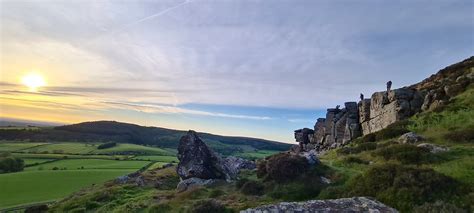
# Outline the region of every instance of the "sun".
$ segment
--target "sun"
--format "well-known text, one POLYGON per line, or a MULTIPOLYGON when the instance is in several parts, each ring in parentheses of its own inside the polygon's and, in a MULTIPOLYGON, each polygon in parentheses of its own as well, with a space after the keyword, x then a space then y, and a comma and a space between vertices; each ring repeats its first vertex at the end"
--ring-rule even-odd
POLYGON ((42 75, 41 75, 38 73, 29 73, 21 78, 22 84, 28 87, 30 91, 35 92, 39 89, 38 88, 46 85, 46 82, 42 75))

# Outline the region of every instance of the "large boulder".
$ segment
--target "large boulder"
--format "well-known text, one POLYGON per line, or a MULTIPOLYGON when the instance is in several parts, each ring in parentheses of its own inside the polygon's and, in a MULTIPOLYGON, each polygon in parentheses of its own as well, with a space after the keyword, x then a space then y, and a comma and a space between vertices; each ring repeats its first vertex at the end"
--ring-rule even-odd
POLYGON ((387 206, 382 203, 370 198, 364 197, 355 197, 351 198, 346 198, 327 200, 313 200, 302 202, 283 202, 276 204, 267 205, 249 209, 240 211, 240 213, 246 213, 275 212, 302 212, 306 213, 327 212, 375 212, 394 213, 399 212, 395 209, 387 206))
POLYGON ((177 172, 181 179, 197 178, 204 179, 230 179, 221 161, 222 161, 220 157, 207 147, 205 143, 198 137, 195 131, 190 130, 186 135, 181 138, 179 143, 178 150, 178 155, 179 163, 177 167, 177 172))
POLYGON ((178 155, 179 163, 177 167, 177 172, 182 181, 178 185, 178 191, 184 191, 192 186, 203 185, 207 185, 218 180, 223 180, 230 181, 236 178, 241 169, 247 169, 251 170, 256 168, 255 162, 232 156, 225 158, 223 158, 214 152, 198 137, 196 132, 190 130, 186 135, 181 138, 178 148, 178 155))

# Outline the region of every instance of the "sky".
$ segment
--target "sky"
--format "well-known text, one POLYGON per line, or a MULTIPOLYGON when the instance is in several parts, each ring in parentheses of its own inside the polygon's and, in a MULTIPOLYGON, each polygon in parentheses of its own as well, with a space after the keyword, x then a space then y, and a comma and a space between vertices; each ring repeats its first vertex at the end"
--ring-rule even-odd
POLYGON ((321 0, 161 0, 154 1, 108 0, 35 1, 13 0, 0 0, 0 117, 62 123, 66 124, 94 120, 112 120, 184 130, 190 129, 218 134, 256 137, 285 142, 294 142, 292 130, 313 126, 318 117, 324 117, 327 108, 357 100, 361 92, 369 96, 374 92, 384 90, 386 81, 391 80, 394 88, 413 84, 449 65, 474 55, 474 1, 434 0, 427 1, 321 0), (45 79, 44 85, 35 90, 24 85, 24 78, 32 73, 45 79))

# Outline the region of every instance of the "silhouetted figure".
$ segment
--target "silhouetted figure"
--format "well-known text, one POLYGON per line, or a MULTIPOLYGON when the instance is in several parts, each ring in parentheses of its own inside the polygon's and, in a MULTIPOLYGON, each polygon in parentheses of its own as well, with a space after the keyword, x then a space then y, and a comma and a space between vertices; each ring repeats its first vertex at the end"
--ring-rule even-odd
POLYGON ((340 109, 340 105, 337 105, 336 108, 336 110, 339 110, 340 109))
POLYGON ((389 92, 391 90, 392 82, 393 81, 388 81, 387 84, 387 92, 389 92))
POLYGON ((364 100, 364 96, 361 92, 360 94, 360 100, 363 101, 364 100))

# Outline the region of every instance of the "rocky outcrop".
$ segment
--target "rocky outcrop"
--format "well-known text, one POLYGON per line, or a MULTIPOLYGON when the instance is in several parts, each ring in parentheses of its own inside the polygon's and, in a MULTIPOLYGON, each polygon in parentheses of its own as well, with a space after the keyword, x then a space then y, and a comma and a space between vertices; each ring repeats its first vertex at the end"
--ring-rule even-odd
POLYGON ((313 130, 306 128, 295 131, 295 137, 298 143, 306 145, 302 149, 302 151, 306 151, 314 149, 319 151, 332 148, 339 147, 347 143, 353 139, 361 135, 358 112, 358 107, 356 102, 347 102, 342 110, 339 107, 328 109, 326 114, 326 118, 319 118, 316 123, 313 130))
POLYGON ((327 150, 343 146, 361 135, 365 135, 379 131, 398 121, 406 119, 417 113, 428 110, 432 110, 442 106, 448 102, 454 97, 468 88, 474 81, 474 56, 459 63, 449 66, 421 82, 412 86, 380 92, 375 92, 370 99, 364 99, 358 102, 345 102, 343 110, 338 107, 328 109, 325 118, 318 118, 313 129, 304 128, 295 131, 295 139, 301 145, 297 148, 293 148, 292 151, 299 152, 305 152, 311 150, 315 150, 318 152, 323 152, 327 150))
POLYGON ((401 88, 385 92, 377 92, 373 94, 369 102, 361 100, 359 112, 363 111, 365 113, 360 118, 360 120, 365 119, 361 124, 361 129, 364 135, 381 130, 387 127, 387 126, 400 120, 406 119, 419 112, 423 103, 423 95, 419 92, 413 89, 405 88, 401 88), (369 107, 368 114, 367 111, 367 107, 369 107))
POLYGON ((302 202, 284 202, 277 204, 267 205, 245 210, 239 212, 242 213, 252 213, 269 212, 274 213, 281 212, 302 212, 306 213, 327 212, 375 212, 394 213, 399 212, 395 209, 387 206, 382 203, 370 198, 364 197, 355 197, 351 198, 346 198, 327 200, 313 200, 302 202))
POLYGON ((205 185, 216 180, 224 180, 229 181, 234 180, 241 169, 255 169, 256 167, 255 162, 231 156, 224 159, 214 152, 198 137, 196 132, 190 130, 186 135, 181 138, 178 148, 178 155, 179 163, 176 170, 182 181, 178 185, 179 190, 185 190, 191 186, 201 185, 205 185))

